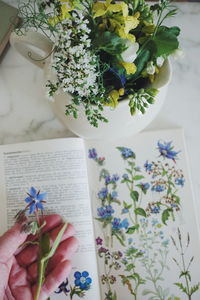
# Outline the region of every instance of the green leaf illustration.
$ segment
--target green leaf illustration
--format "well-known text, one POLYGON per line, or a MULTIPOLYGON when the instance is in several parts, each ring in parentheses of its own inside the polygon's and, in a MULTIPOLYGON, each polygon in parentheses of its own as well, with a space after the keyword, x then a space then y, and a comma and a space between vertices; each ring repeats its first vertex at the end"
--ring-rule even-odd
POLYGON ((131 191, 130 195, 134 202, 138 201, 139 197, 139 193, 136 191, 131 191))
POLYGON ((127 234, 131 234, 135 233, 135 231, 139 229, 139 224, 135 225, 131 227, 130 226, 126 232, 127 234))
POLYGON ((162 214, 162 222, 166 225, 167 225, 166 222, 169 218, 170 216, 171 209, 165 209, 162 214))
POLYGON ((140 215, 144 217, 146 217, 146 213, 144 209, 142 208, 137 208, 134 210, 135 214, 140 215))
POLYGON ((137 175, 133 177, 133 180, 140 180, 144 178, 145 177, 141 175, 137 175))

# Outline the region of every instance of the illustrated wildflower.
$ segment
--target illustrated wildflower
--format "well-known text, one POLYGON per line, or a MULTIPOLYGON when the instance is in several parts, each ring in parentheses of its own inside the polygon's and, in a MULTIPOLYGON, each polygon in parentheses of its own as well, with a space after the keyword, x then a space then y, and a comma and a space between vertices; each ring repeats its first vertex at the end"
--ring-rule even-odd
POLYGON ((91 159, 96 159, 97 157, 97 153, 95 148, 91 148, 93 149, 89 149, 88 152, 88 157, 91 159))
POLYGON ((102 245, 103 241, 100 237, 97 237, 96 240, 96 244, 98 245, 102 245))
POLYGON ((119 149, 123 158, 126 159, 131 158, 135 158, 135 154, 130 148, 122 147, 117 147, 117 149, 119 149))
POLYGON ((70 291, 70 289, 68 289, 68 286, 69 282, 67 278, 65 282, 64 280, 59 286, 57 291, 54 292, 57 294, 63 293, 67 296, 70 291))
POLYGON ((162 144, 159 140, 158 142, 158 147, 160 154, 163 158, 167 158, 173 160, 175 162, 176 158, 177 160, 177 154, 181 151, 177 151, 179 152, 172 150, 175 148, 172 146, 172 142, 165 142, 162 144))
POLYGON ((165 189, 165 185, 161 184, 156 184, 152 186, 151 190, 156 192, 160 192, 159 193, 164 191, 165 189))
POLYGON ((114 210, 111 205, 106 205, 106 206, 98 208, 97 209, 97 214, 100 218, 105 219, 112 217, 112 215, 114 212, 114 210))
POLYGON ((103 188, 99 191, 98 195, 99 199, 103 200, 107 197, 108 193, 108 189, 107 188, 103 188))
POLYGON ((147 172, 151 172, 152 170, 152 163, 149 163, 148 160, 147 160, 144 165, 145 171, 147 172))
POLYGON ((92 280, 89 276, 89 273, 87 271, 83 271, 82 273, 77 271, 77 272, 74 273, 75 280, 74 281, 74 282, 76 286, 80 287, 81 290, 87 290, 89 289, 92 282, 92 280))
POLYGON ((178 178, 175 179, 175 184, 178 185, 182 186, 183 188, 185 181, 186 180, 182 177, 178 178))

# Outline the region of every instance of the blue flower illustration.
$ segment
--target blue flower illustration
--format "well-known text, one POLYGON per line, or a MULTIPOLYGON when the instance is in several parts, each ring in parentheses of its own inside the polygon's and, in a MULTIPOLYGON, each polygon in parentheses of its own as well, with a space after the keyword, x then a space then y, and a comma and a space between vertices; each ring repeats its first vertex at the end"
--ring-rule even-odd
POLYGON ((148 183, 140 183, 140 186, 143 192, 145 192, 150 188, 150 184, 148 183))
POLYGON ((123 208, 122 210, 122 214, 124 214, 129 213, 129 209, 127 208, 123 208))
POLYGON ((127 218, 125 218, 122 222, 120 218, 114 218, 112 224, 112 229, 115 230, 119 230, 123 228, 126 229, 128 229, 129 223, 127 218))
POLYGON ((108 189, 104 187, 104 188, 101 189, 98 194, 99 199, 103 200, 107 197, 108 193, 108 189))
POLYGON ((183 188, 185 181, 186 180, 182 177, 178 178, 175 179, 175 184, 178 185, 182 186, 183 188))
POLYGON ((152 186, 151 190, 157 192, 163 192, 165 190, 165 186, 161 184, 157 184, 153 186, 152 186))
POLYGON ((152 207, 151 208, 151 213, 154 214, 158 214, 160 211, 160 207, 156 206, 152 207))
POLYGON ((105 183, 107 186, 110 182, 111 184, 111 179, 110 175, 109 175, 105 177, 105 183))
POLYGON ((121 228, 128 229, 129 223, 127 218, 125 218, 121 223, 121 228))
POLYGON ((30 192, 29 190, 28 196, 25 200, 26 203, 28 203, 29 210, 29 214, 31 214, 35 212, 35 211, 39 209, 42 210, 44 209, 43 204, 44 203, 46 202, 44 200, 46 196, 46 193, 40 193, 40 191, 38 191, 33 187, 31 187, 30 192))
POLYGON ((151 172, 152 170, 152 163, 148 163, 148 160, 147 160, 144 165, 145 171, 147 172, 151 172))
POLYGON ((111 179, 112 183, 113 183, 117 182, 120 178, 118 174, 113 174, 112 178, 111 179))
POLYGON ((108 205, 104 207, 97 208, 97 214, 100 218, 105 219, 110 218, 114 212, 114 210, 111 205, 108 205))
POLYGON ((97 153, 95 148, 91 148, 93 149, 89 149, 88 152, 88 157, 91 159, 96 159, 97 157, 97 153))
POLYGON ((162 145, 162 143, 158 141, 158 148, 161 156, 163 156, 165 158, 172 159, 174 162, 177 158, 177 155, 180 151, 179 152, 173 151, 174 146, 173 148, 172 143, 173 142, 164 142, 162 145))
POLYGON ((129 148, 123 147, 121 147, 117 149, 120 149, 122 157, 125 159, 131 158, 135 158, 135 153, 129 148))
POLYGON ((129 177, 127 173, 126 173, 122 175, 122 178, 126 180, 127 179, 129 179, 129 177))
POLYGON ((92 282, 92 280, 89 276, 89 273, 87 271, 83 271, 82 273, 77 271, 77 272, 74 273, 75 280, 74 282, 76 286, 80 287, 81 290, 87 290, 89 289, 92 282))
POLYGON ((114 218, 113 222, 112 223, 112 229, 117 230, 121 229, 121 222, 120 218, 114 218))
POLYGON ((112 199, 116 199, 118 195, 117 191, 112 191, 111 196, 112 199))
POLYGON ((58 294, 61 293, 63 292, 66 296, 70 291, 71 290, 67 289, 67 288, 69 281, 68 283, 68 279, 65 279, 67 280, 63 282, 59 285, 58 289, 59 290, 54 292, 58 294))

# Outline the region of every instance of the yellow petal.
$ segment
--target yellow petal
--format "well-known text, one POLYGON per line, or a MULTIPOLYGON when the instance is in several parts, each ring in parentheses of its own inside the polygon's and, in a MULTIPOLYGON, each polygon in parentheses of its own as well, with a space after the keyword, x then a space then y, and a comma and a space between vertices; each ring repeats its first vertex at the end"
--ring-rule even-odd
POLYGON ((124 29, 126 34, 128 34, 130 30, 131 30, 137 27, 139 23, 139 20, 136 18, 132 16, 127 16, 125 19, 125 27, 124 29))
POLYGON ((112 90, 109 94, 109 99, 111 102, 106 105, 108 105, 115 108, 117 106, 119 97, 120 96, 118 91, 116 90, 112 90))
POLYGON ((136 72, 136 68, 137 69, 135 64, 133 63, 121 62, 121 65, 125 68, 126 72, 128 75, 133 74, 136 72))
POLYGON ((123 96, 125 91, 124 88, 120 88, 119 91, 118 91, 120 96, 123 96))
POLYGON ((69 18, 70 14, 69 13, 70 10, 71 12, 72 8, 70 8, 65 4, 64 3, 61 7, 61 20, 63 20, 67 18, 69 18))
POLYGON ((122 8, 120 4, 110 4, 107 8, 108 11, 115 12, 119 12, 123 9, 122 8))
POLYGON ((120 4, 122 8, 123 16, 126 17, 128 16, 128 5, 125 3, 124 2, 120 3, 120 4))
POLYGON ((107 8, 105 4, 100 2, 96 2, 95 4, 94 2, 93 8, 93 12, 95 12, 94 18, 101 16, 102 16, 107 12, 107 8))
POLYGON ((52 26, 54 26, 60 22, 60 20, 58 16, 54 17, 48 19, 48 23, 52 26))

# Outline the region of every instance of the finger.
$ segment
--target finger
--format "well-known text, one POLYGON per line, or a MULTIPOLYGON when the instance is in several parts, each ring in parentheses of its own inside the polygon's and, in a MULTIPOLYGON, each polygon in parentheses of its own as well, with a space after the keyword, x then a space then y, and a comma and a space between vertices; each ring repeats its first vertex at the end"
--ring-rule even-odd
POLYGON ((8 230, 4 235, 0 237, 0 261, 2 262, 6 262, 15 252, 22 243, 26 240, 27 236, 27 234, 23 232, 21 232, 21 226, 20 224, 16 224, 8 230))
MULTIPOLYGON (((67 277, 68 277, 71 270, 71 263, 68 261, 64 261, 60 263, 56 266, 56 267, 46 278, 41 291, 40 298, 38 299, 42 300, 47 299, 67 277)), ((35 295, 37 286, 35 284, 33 287, 33 292, 35 295)))
MULTIPOLYGON (((67 260, 70 260, 76 251, 78 247, 78 240, 74 237, 72 237, 68 239, 63 241, 58 247, 55 254, 49 261, 46 272, 47 276, 60 262, 67 260)), ((37 278, 37 269, 38 265, 37 262, 36 262, 29 266, 27 270, 30 277, 28 278, 32 281, 30 282, 35 282, 37 278)))
POLYGON ((13 263, 9 276, 8 286, 9 286, 11 293, 16 300, 28 299, 32 300, 32 294, 30 284, 27 280, 27 275, 26 270, 20 267, 17 263, 15 259, 14 258, 13 263))
MULTIPOLYGON (((16 258, 18 262, 21 266, 26 266, 31 264, 37 260, 38 252, 38 246, 36 245, 31 245, 29 246, 28 246, 19 253, 16 257, 16 258)), ((59 232, 63 226, 65 224, 62 224, 60 225, 49 232, 50 244, 52 244, 55 240, 59 232)), ((66 229, 61 240, 62 241, 74 235, 74 227, 70 224, 69 224, 66 229)))
MULTIPOLYGON (((53 215, 44 216, 44 220, 46 223, 44 227, 42 229, 42 233, 47 232, 58 226, 63 223, 63 221, 60 215, 55 214, 51 214, 53 215)), ((36 239, 35 235, 32 235, 32 234, 28 236, 27 241, 32 241, 36 239)))

